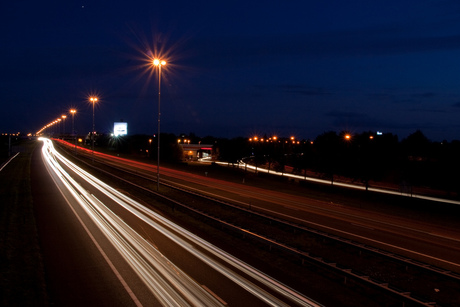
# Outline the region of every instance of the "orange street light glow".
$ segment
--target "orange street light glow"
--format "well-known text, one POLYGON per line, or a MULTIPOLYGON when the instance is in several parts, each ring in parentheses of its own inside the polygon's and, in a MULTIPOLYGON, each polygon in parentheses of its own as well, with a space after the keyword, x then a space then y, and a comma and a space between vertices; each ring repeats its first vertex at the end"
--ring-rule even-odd
POLYGON ((166 65, 166 61, 155 58, 153 61, 153 64, 156 66, 162 66, 166 65))

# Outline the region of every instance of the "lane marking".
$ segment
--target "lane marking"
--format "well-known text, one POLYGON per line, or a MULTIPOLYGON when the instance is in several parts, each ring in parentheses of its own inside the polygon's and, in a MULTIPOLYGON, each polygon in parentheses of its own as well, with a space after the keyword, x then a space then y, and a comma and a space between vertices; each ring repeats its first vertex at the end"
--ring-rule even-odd
POLYGON ((77 214, 73 207, 72 208, 69 203, 69 205, 79 221, 93 242, 110 267, 121 283, 136 305, 136 306, 141 307, 143 306, 136 296, 132 290, 111 261, 98 243, 89 230, 78 215, 77 214))
POLYGON ((204 285, 202 285, 203 289, 204 289, 215 298, 221 303, 225 306, 228 306, 228 304, 221 298, 211 290, 207 287, 204 285))
MULTIPOLYGON (((102 248, 98 243, 75 210, 70 203, 67 197, 66 197, 53 176, 52 177, 51 171, 45 161, 44 162, 47 170, 59 191, 82 226, 94 244, 108 264, 131 298, 136 305, 136 306, 141 307, 143 306, 127 283, 116 268, 112 261, 109 258, 102 248)), ((44 160, 43 154, 42 159, 44 160)))
POLYGON ((454 241, 459 242, 460 240, 456 238, 443 235, 434 233, 428 233, 428 234, 433 236, 438 237, 445 239, 451 240, 454 241))
POLYGON ((18 152, 8 160, 2 165, 1 166, 0 171, 2 171, 14 158, 18 156, 20 152, 18 152))
POLYGON ((375 230, 375 229, 369 226, 363 225, 361 224, 351 223, 351 225, 367 229, 371 230, 375 230))

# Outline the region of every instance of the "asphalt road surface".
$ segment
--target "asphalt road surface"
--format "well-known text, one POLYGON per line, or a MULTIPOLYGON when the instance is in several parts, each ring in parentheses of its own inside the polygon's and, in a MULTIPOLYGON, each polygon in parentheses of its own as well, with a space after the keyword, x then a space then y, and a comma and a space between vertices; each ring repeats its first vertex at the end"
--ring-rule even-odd
POLYGON ((316 303, 229 255, 158 215, 88 174, 57 153, 49 140, 44 140, 43 150, 36 150, 32 159, 31 182, 40 241, 51 303, 55 305, 76 306, 135 306, 155 305, 184 306, 267 306, 316 306, 316 303))

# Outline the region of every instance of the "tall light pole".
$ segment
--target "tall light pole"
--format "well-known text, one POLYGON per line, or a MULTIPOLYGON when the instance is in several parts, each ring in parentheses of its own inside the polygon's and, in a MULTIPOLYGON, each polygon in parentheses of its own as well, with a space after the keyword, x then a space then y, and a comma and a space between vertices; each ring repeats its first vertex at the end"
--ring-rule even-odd
POLYGON ((64 136, 66 132, 65 125, 65 121, 67 117, 66 115, 62 115, 61 117, 63 120, 63 134, 64 136))
POLYGON ((158 129, 157 150, 157 191, 159 191, 160 177, 160 124, 161 110, 160 105, 161 89, 161 67, 165 65, 166 65, 166 61, 159 59, 155 58, 153 61, 153 65, 158 67, 158 120, 158 129))
POLYGON ((92 149, 92 161, 94 164, 94 140, 95 122, 95 115, 94 108, 95 104, 98 100, 98 98, 96 97, 90 97, 90 101, 92 102, 93 108, 93 123, 91 135, 92 149))
POLYGON ((75 155, 76 153, 76 136, 74 128, 74 118, 76 111, 76 109, 71 109, 70 112, 72 115, 72 136, 74 137, 75 149, 75 155))
POLYGON ((61 132, 61 118, 59 118, 57 119, 58 127, 58 139, 59 139, 61 132))
POLYGON ((149 149, 148 156, 150 159, 151 151, 151 147, 152 139, 149 139, 149 149))

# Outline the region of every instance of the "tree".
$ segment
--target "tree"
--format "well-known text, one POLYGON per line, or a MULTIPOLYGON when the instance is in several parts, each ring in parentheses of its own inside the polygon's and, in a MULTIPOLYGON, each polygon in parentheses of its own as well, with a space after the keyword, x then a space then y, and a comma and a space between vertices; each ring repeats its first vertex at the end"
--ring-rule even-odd
POLYGON ((405 152, 408 156, 412 156, 414 159, 426 157, 429 155, 430 147, 431 143, 429 139, 423 134, 421 130, 417 130, 406 138, 401 143, 405 152))
POLYGON ((329 174, 333 179, 333 176, 337 171, 339 152, 339 148, 340 142, 339 137, 336 132, 330 131, 322 134, 317 137, 314 144, 316 151, 316 165, 318 171, 323 172, 329 174))

